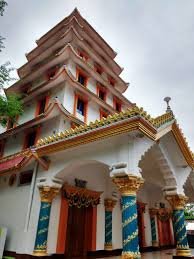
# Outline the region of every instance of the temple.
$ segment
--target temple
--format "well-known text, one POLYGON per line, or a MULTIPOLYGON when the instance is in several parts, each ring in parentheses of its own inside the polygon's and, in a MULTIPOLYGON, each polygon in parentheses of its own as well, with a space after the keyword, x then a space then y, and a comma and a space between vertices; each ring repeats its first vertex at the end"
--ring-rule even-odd
POLYGON ((140 258, 142 252, 176 246, 176 258, 190 256, 184 217, 184 207, 186 203, 194 201, 194 178, 193 174, 194 162, 193 155, 169 105, 163 115, 153 118, 122 95, 129 86, 120 76, 122 69, 115 61, 116 53, 80 14, 76 8, 72 13, 39 39, 36 48, 26 54, 27 62, 18 69, 19 80, 6 90, 7 94, 16 93, 21 95, 25 113, 18 117, 16 123, 8 122, 6 128, 0 128, 0 224, 8 229, 5 248, 7 254, 13 254, 17 258, 28 258, 35 256, 62 256, 70 258, 91 255, 101 255, 122 254, 123 259, 140 258))

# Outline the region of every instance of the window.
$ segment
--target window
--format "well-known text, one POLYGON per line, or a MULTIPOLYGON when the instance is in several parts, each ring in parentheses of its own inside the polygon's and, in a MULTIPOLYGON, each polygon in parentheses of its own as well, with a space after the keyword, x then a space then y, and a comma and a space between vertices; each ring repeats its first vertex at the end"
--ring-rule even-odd
POLYGON ((100 99, 104 101, 106 101, 106 89, 102 86, 97 85, 97 94, 100 99))
POLYGON ((109 114, 109 113, 102 110, 100 110, 100 119, 105 118, 107 118, 109 114))
POLYGON ((88 59, 88 57, 86 53, 82 51, 79 51, 79 55, 83 60, 87 61, 88 59))
POLYGON ((98 65, 96 67, 96 72, 100 74, 101 75, 103 71, 102 67, 98 65))
POLYGON ((121 112, 121 101, 115 98, 114 99, 114 108, 117 112, 121 112))
POLYGON ((115 107, 116 111, 121 112, 121 104, 117 102, 116 101, 115 107))
POLYGON ((25 137, 24 149, 34 146, 36 141, 37 132, 36 131, 32 131, 28 133, 27 133, 25 137))
POLYGON ((85 124, 87 120, 87 115, 88 101, 83 97, 77 94, 75 94, 74 105, 74 115, 81 120, 84 120, 85 124))
POLYGON ((35 116, 37 116, 45 112, 45 111, 49 98, 50 97, 46 96, 44 97, 38 101, 37 106, 36 112, 35 116))
POLYGON ((57 67, 50 68, 47 72, 48 79, 53 78, 55 75, 57 71, 58 67, 56 66, 57 67))
POLYGON ((0 158, 3 157, 4 149, 5 145, 5 141, 3 140, 1 140, 0 143, 0 158))
POLYGON ((115 86, 115 80, 111 77, 110 76, 109 81, 110 85, 115 86))
POLYGON ((100 89, 99 92, 99 98, 103 100, 105 100, 105 92, 100 89))
POLYGON ((13 128, 14 127, 14 123, 13 120, 9 119, 7 123, 7 130, 13 128))
POLYGON ((84 101, 79 98, 78 97, 77 104, 77 112, 83 116, 84 116, 85 105, 84 101))
POLYGON ((32 180, 33 172, 32 170, 28 170, 30 171, 25 171, 20 173, 19 180, 19 186, 30 184, 32 180))
POLYGON ((39 114, 40 114, 44 113, 46 105, 46 97, 45 97, 39 101, 39 114))
POLYGON ((85 74, 78 70, 77 73, 77 81, 84 86, 88 85, 87 84, 87 76, 86 78, 85 74))

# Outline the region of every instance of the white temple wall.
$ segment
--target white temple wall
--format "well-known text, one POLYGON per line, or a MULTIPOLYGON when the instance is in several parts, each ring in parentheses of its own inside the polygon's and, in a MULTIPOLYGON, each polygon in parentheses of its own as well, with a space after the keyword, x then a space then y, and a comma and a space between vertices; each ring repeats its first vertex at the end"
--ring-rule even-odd
MULTIPOLYGON (((16 251, 18 246, 21 246, 24 235, 23 236, 25 225, 27 212, 29 200, 30 185, 18 186, 19 182, 19 172, 15 175, 17 176, 16 181, 13 186, 9 186, 9 178, 11 174, 4 176, 0 176, 0 205, 1 209, 0 218, 0 223, 2 227, 6 227, 8 229, 6 241, 5 250, 12 251, 16 251)), ((32 165, 24 169, 27 170, 32 169, 34 165, 32 165)))
POLYGON ((67 65, 68 69, 75 78, 76 78, 76 66, 75 62, 71 61, 73 60, 68 60, 67 65))
POLYGON ((24 112, 23 114, 19 116, 18 121, 17 120, 18 125, 20 125, 28 121, 33 119, 34 117, 35 119, 35 114, 37 105, 37 101, 32 101, 24 105, 23 110, 24 108, 24 112))
POLYGON ((64 83, 57 87, 53 88, 52 89, 50 96, 53 100, 54 99, 57 98, 59 102, 63 104, 64 99, 65 87, 65 81, 64 83))
POLYGON ((108 104, 113 107, 113 95, 109 92, 111 91, 107 91, 106 101, 107 103, 108 104))
POLYGON ((6 139, 5 147, 4 152, 4 156, 7 156, 18 152, 22 150, 24 142, 24 132, 20 133, 19 133, 9 137, 9 138, 6 139))
POLYGON ((97 118, 99 121, 100 117, 100 110, 98 105, 90 101, 88 104, 88 112, 87 123, 92 122, 90 121, 95 121, 97 118))
POLYGON ((74 110, 74 106, 75 92, 73 88, 74 87, 71 87, 66 81, 65 85, 65 89, 64 96, 63 105, 67 111, 73 114, 74 110))
POLYGON ((54 117, 48 120, 43 123, 41 128, 40 133, 39 139, 46 137, 47 137, 56 133, 59 131, 60 123, 60 116, 56 116, 58 117, 54 117))
POLYGON ((92 92, 95 94, 97 94, 97 88, 96 84, 97 84, 96 80, 90 77, 88 79, 87 88, 92 92))

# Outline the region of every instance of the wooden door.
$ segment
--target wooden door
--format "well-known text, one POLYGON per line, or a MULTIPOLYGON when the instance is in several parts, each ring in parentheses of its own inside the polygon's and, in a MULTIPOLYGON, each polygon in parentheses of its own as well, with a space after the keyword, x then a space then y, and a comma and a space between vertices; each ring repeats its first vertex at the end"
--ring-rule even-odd
POLYGON ((144 220, 145 204, 140 202, 138 202, 137 205, 138 219, 137 217, 138 223, 138 233, 139 243, 139 247, 141 248, 145 247, 145 231, 144 220))
POLYGON ((170 224, 170 220, 162 221, 159 220, 158 224, 159 234, 159 240, 160 246, 167 246, 172 245, 171 231, 170 224))
POLYGON ((139 243, 139 247, 142 248, 143 246, 143 235, 144 227, 142 223, 143 223, 142 220, 142 214, 140 213, 138 213, 138 233, 139 243))
POLYGON ((82 256, 86 255, 87 251, 87 244, 86 239, 87 241, 86 230, 86 216, 87 208, 83 207, 82 208, 78 208, 74 206, 70 207, 69 208, 68 217, 67 230, 66 249, 66 254, 69 258, 82 256))

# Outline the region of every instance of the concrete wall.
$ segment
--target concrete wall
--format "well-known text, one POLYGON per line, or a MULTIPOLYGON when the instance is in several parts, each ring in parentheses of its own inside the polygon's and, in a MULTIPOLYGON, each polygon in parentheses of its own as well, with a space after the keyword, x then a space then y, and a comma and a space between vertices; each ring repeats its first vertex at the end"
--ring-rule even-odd
POLYGON ((24 104, 23 110, 24 108, 24 112, 20 117, 19 115, 18 121, 18 125, 20 125, 28 121, 33 119, 35 116, 36 109, 37 105, 37 101, 33 101, 29 103, 28 102, 25 106, 24 104))
POLYGON ((5 156, 7 156, 18 152, 22 150, 24 142, 24 132, 20 133, 19 133, 9 137, 9 139, 8 137, 5 144, 4 155, 5 156))
MULTIPOLYGON (((5 249, 9 251, 16 251, 18 246, 21 246, 23 238, 23 234, 25 226, 27 211, 29 201, 29 197, 30 185, 18 186, 19 180, 19 173, 17 173, 16 181, 13 186, 9 186, 9 179, 11 174, 4 176, 0 176, 0 204, 1 208, 0 219, 0 225, 8 229, 6 241, 5 249)), ((33 165, 30 167, 26 168, 26 170, 32 169, 33 165)))

